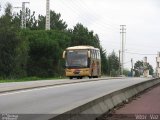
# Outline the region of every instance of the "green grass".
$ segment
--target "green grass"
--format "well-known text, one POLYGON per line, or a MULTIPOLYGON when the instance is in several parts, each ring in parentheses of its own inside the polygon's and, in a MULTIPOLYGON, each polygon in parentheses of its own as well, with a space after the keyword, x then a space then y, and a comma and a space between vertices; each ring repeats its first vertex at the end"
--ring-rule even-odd
POLYGON ((25 82, 30 81, 34 81, 47 80, 56 80, 65 79, 65 77, 58 77, 50 78, 46 78, 32 77, 23 77, 25 78, 15 79, 4 79, 0 78, 0 83, 4 83, 13 82, 24 82, 27 81, 25 82))

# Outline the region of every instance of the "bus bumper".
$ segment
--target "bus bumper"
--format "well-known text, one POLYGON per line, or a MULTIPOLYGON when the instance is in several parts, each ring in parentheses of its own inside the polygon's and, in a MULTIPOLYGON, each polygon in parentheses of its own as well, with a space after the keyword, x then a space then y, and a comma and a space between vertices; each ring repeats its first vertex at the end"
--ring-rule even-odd
POLYGON ((68 77, 72 77, 71 76, 73 77, 76 76, 74 77, 79 76, 90 76, 91 74, 90 73, 90 69, 88 68, 83 68, 79 69, 67 69, 65 70, 67 78, 68 77))

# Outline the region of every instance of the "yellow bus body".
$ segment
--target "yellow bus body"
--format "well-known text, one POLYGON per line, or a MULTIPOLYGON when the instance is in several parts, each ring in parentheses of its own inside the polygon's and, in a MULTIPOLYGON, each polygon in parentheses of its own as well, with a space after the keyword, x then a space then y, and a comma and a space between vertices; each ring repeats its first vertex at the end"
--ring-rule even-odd
MULTIPOLYGON (((70 79, 74 78, 78 78, 87 77, 91 78, 94 77, 94 78, 102 76, 101 75, 101 65, 100 50, 97 48, 92 47, 94 46, 72 46, 74 47, 70 47, 66 48, 66 49, 63 53, 63 57, 66 61, 67 63, 68 56, 65 54, 69 51, 78 52, 82 50, 86 50, 87 51, 86 55, 87 53, 87 64, 89 64, 85 67, 71 67, 69 66, 65 68, 65 74, 66 76, 72 78, 70 79)), ((71 59, 71 60, 75 60, 73 59, 75 58, 71 59)))

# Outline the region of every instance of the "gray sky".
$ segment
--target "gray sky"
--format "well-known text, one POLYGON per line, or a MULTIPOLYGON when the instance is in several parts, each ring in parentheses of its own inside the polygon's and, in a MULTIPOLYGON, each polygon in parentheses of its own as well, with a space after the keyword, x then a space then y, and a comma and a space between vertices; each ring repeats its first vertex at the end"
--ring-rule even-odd
MULTIPOLYGON (((125 47, 126 51, 125 56, 125 67, 131 69, 131 63, 130 61, 132 57, 134 62, 138 60, 143 60, 143 57, 148 56, 148 61, 155 69, 156 65, 156 58, 155 60, 156 55, 139 55, 142 54, 157 54, 158 51, 160 51, 160 11, 160 0, 50 0, 51 4, 49 7, 57 13, 61 13, 62 17, 61 18, 68 24, 68 28, 73 28, 77 23, 81 23, 85 26, 90 30, 92 30, 99 35, 101 43, 104 49, 106 49, 107 53, 111 53, 113 50, 118 54, 120 47, 120 25, 126 25, 126 36, 125 47), (136 52, 138 54, 132 54, 136 52)), ((40 1, 41 0, 24 0, 31 4, 27 5, 32 11, 36 11, 37 14, 41 14, 45 15, 45 5, 46 0, 40 1)), ((25 2, 22 0, 4 0, 0 2, 3 8, 6 2, 9 1, 14 7, 21 6, 21 2, 25 2)), ((14 13, 19 10, 14 9, 14 13)))

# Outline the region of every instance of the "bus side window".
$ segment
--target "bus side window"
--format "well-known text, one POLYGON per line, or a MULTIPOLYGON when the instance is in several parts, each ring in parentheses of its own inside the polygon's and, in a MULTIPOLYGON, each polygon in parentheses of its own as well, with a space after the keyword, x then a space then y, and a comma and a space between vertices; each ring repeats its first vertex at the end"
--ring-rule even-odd
POLYGON ((100 59, 100 52, 98 50, 98 59, 100 59))
POLYGON ((92 50, 90 50, 91 52, 91 58, 93 58, 93 54, 92 50))
POLYGON ((92 56, 93 59, 94 57, 94 50, 91 50, 92 56))
POLYGON ((95 58, 96 60, 97 55, 96 54, 96 50, 94 50, 95 58))
POLYGON ((95 50, 93 50, 94 52, 93 51, 94 56, 94 60, 96 58, 96 54, 95 50))
POLYGON ((96 59, 98 59, 98 50, 95 50, 96 54, 96 59))
POLYGON ((97 59, 99 59, 99 53, 97 49, 96 53, 97 51, 97 59))
POLYGON ((96 49, 96 59, 98 59, 98 51, 96 49))
POLYGON ((98 51, 97 49, 96 53, 97 51, 97 60, 99 58, 98 51))

